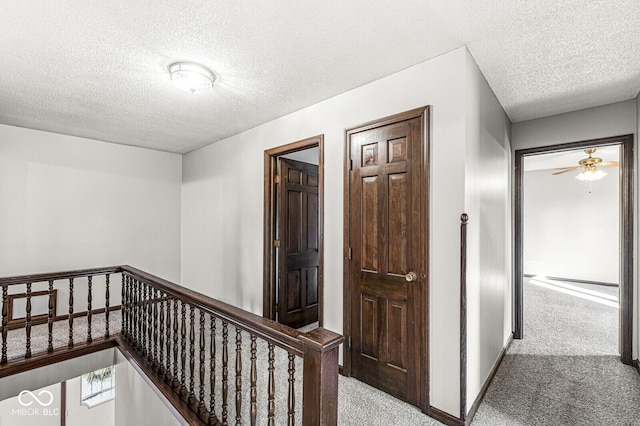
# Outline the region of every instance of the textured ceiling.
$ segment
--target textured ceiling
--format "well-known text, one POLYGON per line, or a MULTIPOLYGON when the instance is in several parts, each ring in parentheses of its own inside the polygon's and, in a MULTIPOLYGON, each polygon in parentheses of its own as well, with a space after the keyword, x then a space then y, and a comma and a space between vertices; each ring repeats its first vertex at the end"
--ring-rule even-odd
POLYGON ((20 126, 181 153, 203 146, 462 46, 466 44, 513 122, 634 98, 640 88, 640 2, 636 1, 518 1, 408 0, 294 1, 274 0, 267 2, 217 0, 213 1, 114 0, 107 2, 0 0, 0 123, 20 126), (214 90, 193 95, 171 85, 166 67, 175 60, 196 61, 212 69, 218 77, 214 90))

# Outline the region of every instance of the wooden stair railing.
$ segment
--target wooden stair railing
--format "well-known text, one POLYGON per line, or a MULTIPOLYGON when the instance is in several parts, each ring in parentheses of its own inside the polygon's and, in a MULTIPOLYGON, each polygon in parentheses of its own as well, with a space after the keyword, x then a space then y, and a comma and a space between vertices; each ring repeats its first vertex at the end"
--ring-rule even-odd
POLYGON ((5 278, 0 278, 2 290, 2 357, 0 361, 0 377, 108 346, 118 345, 125 356, 136 364, 186 419, 204 424, 256 424, 260 418, 270 425, 278 424, 337 425, 338 347, 343 340, 343 336, 321 328, 303 333, 129 266, 113 267, 5 278), (48 346, 38 354, 31 350, 32 304, 32 285, 47 285, 48 302, 48 346), (8 357, 7 344, 8 332, 17 325, 9 323, 9 296, 23 290, 26 298, 26 315, 22 323, 26 335, 24 357, 8 357), (68 293, 68 315, 55 315, 54 285, 60 287, 60 280, 68 293), (61 347, 54 342, 53 324, 62 319, 68 320, 68 341, 61 347), (112 276, 120 274, 120 306, 110 307, 110 289, 115 286, 112 276), (78 293, 78 283, 82 284, 82 293, 87 292, 86 311, 78 313, 74 300, 74 291, 78 293), (121 330, 109 330, 109 312, 121 307, 121 330), (79 341, 73 320, 79 316, 86 316, 85 338, 79 341), (102 320, 106 324, 101 335, 96 335, 92 327, 92 319, 96 314, 103 315, 102 320), (103 284, 104 306, 94 310, 97 284, 103 284), (302 372, 302 404, 296 403, 297 385, 296 371, 302 372), (279 404, 276 414, 276 402, 285 399, 286 415, 279 404), (296 358, 302 358, 302 369, 296 367, 296 358), (286 397, 277 394, 283 387, 288 391, 286 397), (266 414, 258 411, 259 405, 265 405, 266 414))

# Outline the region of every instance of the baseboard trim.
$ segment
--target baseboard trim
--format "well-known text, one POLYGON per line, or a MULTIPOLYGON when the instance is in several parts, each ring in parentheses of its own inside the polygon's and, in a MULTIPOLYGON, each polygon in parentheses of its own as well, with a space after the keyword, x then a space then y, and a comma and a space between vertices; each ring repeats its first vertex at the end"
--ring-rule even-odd
POLYGON ((449 426, 465 426, 465 422, 462 420, 450 414, 436 408, 430 405, 427 414, 428 415, 436 420, 449 426))
POLYGON ((635 367, 639 374, 640 374, 640 361, 637 359, 632 361, 632 365, 635 367))
MULTIPOLYGON (((611 287, 619 287, 619 284, 615 283, 611 283, 598 281, 593 281, 577 279, 565 278, 558 277, 544 276, 548 279, 558 281, 563 281, 576 283, 580 283, 596 285, 611 287)), ((524 274, 524 277, 531 278, 538 275, 532 274, 524 274)))
POLYGON ((505 345, 501 351, 488 376, 480 390, 469 411, 466 417, 464 425, 470 425, 472 420, 476 413, 485 395, 501 364, 503 360, 506 353, 511 345, 513 341, 513 333, 511 333, 505 345))

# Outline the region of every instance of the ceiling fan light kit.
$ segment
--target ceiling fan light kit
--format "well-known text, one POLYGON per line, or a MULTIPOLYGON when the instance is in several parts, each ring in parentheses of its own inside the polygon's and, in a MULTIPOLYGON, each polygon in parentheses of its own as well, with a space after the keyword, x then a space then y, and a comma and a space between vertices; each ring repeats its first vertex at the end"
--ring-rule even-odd
POLYGON ((559 168, 560 171, 553 173, 553 175, 557 175, 562 174, 576 170, 583 169, 575 178, 581 181, 588 182, 599 180, 605 177, 607 174, 601 170, 598 169, 597 166, 606 167, 618 167, 620 162, 614 161, 603 163, 602 158, 596 157, 592 157, 592 154, 597 150, 594 148, 589 148, 584 150, 588 157, 580 160, 578 166, 574 166, 559 168))
POLYGON ((585 170, 576 176, 575 178, 581 181, 594 181, 599 180, 606 176, 607 174, 601 170, 597 170, 594 165, 593 170, 585 170))

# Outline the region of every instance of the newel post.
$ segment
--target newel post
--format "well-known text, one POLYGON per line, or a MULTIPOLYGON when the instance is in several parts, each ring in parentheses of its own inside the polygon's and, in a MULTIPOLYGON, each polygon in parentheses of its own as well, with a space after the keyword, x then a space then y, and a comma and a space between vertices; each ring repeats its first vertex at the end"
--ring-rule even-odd
POLYGON ((304 348, 303 385, 303 425, 308 426, 323 425, 337 425, 338 395, 338 347, 344 340, 343 336, 323 328, 317 328, 298 337, 304 348))

